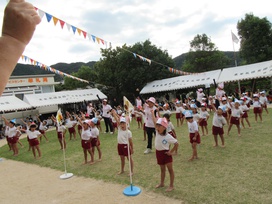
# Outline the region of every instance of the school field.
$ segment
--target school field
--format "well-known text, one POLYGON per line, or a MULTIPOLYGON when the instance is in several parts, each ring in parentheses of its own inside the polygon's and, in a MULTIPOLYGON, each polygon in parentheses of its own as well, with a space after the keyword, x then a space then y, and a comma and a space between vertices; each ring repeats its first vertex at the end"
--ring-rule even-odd
MULTIPOLYGON (((157 189, 153 188, 159 183, 160 177, 160 170, 156 162, 154 148, 152 154, 144 155, 143 153, 146 148, 146 141, 143 141, 143 130, 137 128, 136 120, 132 122, 131 129, 133 134, 135 171, 133 178, 133 184, 157 194, 163 195, 188 203, 272 203, 272 175, 271 171, 272 151, 272 109, 270 109, 270 114, 263 113, 263 122, 254 122, 252 110, 250 111, 249 115, 252 128, 242 129, 241 137, 238 136, 236 127, 233 127, 229 136, 225 135, 225 148, 219 147, 213 147, 213 137, 211 134, 211 128, 212 114, 209 120, 209 135, 201 137, 202 141, 198 148, 199 159, 189 162, 188 160, 192 152, 188 137, 187 124, 176 128, 179 144, 179 148, 178 155, 174 156, 175 186, 175 190, 171 192, 165 192, 165 188, 157 189)), ((97 162, 93 165, 81 165, 83 161, 83 153, 81 147, 79 136, 76 140, 69 141, 66 133, 67 145, 66 155, 67 161, 67 170, 78 176, 86 177, 113 183, 117 183, 126 186, 129 184, 128 170, 128 164, 126 161, 126 173, 122 175, 116 175, 120 169, 120 160, 117 153, 116 144, 117 144, 116 133, 113 135, 101 133, 100 137, 103 156, 101 162, 97 162)), ((20 141, 26 146, 20 149, 19 157, 12 157, 6 145, 0 148, 0 153, 1 157, 12 160, 20 161, 59 170, 64 172, 63 161, 63 155, 59 145, 55 131, 46 132, 50 142, 46 143, 44 139, 41 144, 42 158, 34 161, 32 153, 28 151, 26 138, 20 141)), ((175 115, 173 115, 171 120, 176 127, 175 115)), ((166 185, 169 184, 169 175, 166 173, 166 185)), ((94 158, 97 160, 97 151, 94 158)), ((227 127, 225 127, 225 134, 227 131, 227 127)), ((104 130, 104 123, 102 127, 104 130)))

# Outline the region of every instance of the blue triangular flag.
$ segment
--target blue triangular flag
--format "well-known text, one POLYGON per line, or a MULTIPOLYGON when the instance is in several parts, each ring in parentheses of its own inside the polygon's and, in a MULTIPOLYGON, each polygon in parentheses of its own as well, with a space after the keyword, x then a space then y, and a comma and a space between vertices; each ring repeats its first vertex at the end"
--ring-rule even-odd
POLYGON ((52 15, 51 15, 47 13, 45 13, 46 15, 47 21, 50 22, 52 18, 52 15))
POLYGON ((91 35, 92 38, 95 43, 96 37, 93 35, 91 35))
POLYGON ((77 29, 75 26, 71 25, 72 29, 74 33, 74 35, 77 29))

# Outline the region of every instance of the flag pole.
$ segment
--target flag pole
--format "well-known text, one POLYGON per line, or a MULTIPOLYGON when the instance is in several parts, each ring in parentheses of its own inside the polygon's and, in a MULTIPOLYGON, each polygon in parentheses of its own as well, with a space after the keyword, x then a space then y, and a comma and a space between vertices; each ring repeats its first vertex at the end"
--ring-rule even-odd
MULTIPOLYGON (((236 66, 237 68, 237 61, 236 56, 234 42, 233 37, 233 33, 231 30, 232 40, 234 55, 235 68, 236 66)), ((240 97, 241 95, 241 89, 240 84, 240 80, 238 80, 238 93, 240 97)))
MULTIPOLYGON (((128 121, 127 120, 126 118, 126 130, 127 142, 127 146, 129 165, 129 170, 130 182, 130 186, 127 187, 123 190, 123 194, 127 196, 136 196, 140 194, 141 193, 141 189, 139 187, 135 186, 133 186, 131 164, 130 146, 129 140, 128 127, 127 122, 129 122, 132 120, 128 121)), ((124 98, 124 104, 128 106, 129 105, 125 103, 130 103, 126 98, 124 95, 123 100, 124 98)), ((131 113, 128 111, 126 111, 128 112, 124 115, 127 116, 131 113)), ((129 107, 126 108, 129 110, 129 107)))
MULTIPOLYGON (((63 173, 60 177, 60 179, 67 179, 72 177, 73 175, 73 173, 67 173, 66 162, 65 150, 64 143, 64 135, 62 131, 62 147, 63 151, 64 167, 64 171, 65 169, 64 175, 63 173)), ((58 128, 59 127, 61 122, 62 122, 62 118, 61 109, 59 109, 57 113, 56 119, 57 123, 58 128), (61 120, 60 118, 61 116, 61 120)))

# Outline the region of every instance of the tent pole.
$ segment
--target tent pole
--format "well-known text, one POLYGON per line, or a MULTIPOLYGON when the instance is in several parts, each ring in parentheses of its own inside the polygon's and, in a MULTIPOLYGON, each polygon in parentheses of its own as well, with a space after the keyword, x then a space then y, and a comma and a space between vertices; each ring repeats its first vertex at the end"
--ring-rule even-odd
POLYGON ((241 95, 241 89, 240 84, 240 80, 238 80, 238 92, 239 98, 241 95))

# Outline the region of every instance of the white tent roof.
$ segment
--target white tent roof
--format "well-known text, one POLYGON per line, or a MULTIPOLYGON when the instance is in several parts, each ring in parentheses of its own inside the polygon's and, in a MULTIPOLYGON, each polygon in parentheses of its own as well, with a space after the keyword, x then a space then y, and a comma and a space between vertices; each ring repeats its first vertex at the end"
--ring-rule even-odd
POLYGON ((192 75, 181 76, 159 80, 154 81, 149 83, 142 89, 140 93, 142 94, 159 92, 175 90, 181 89, 198 86, 200 85, 213 84, 213 79, 217 80, 221 72, 221 70, 215 70, 213 71, 205 72, 192 75))
POLYGON ((4 96, 0 97, 0 111, 3 112, 14 111, 18 110, 22 110, 31 109, 32 107, 32 106, 16 97, 17 96, 4 96))
POLYGON ((234 81, 251 79, 256 78, 260 78, 271 77, 272 75, 272 60, 270 61, 269 61, 258 63, 247 65, 223 69, 223 70, 217 82, 229 82, 234 81))
POLYGON ((101 99, 106 98, 108 98, 99 90, 95 88, 93 89, 89 89, 70 91, 57 92, 49 93, 38 94, 26 95, 24 97, 24 101, 30 104, 35 107, 46 106, 62 104, 73 103, 81 102, 86 101, 98 100, 97 96, 98 94, 101 99))

